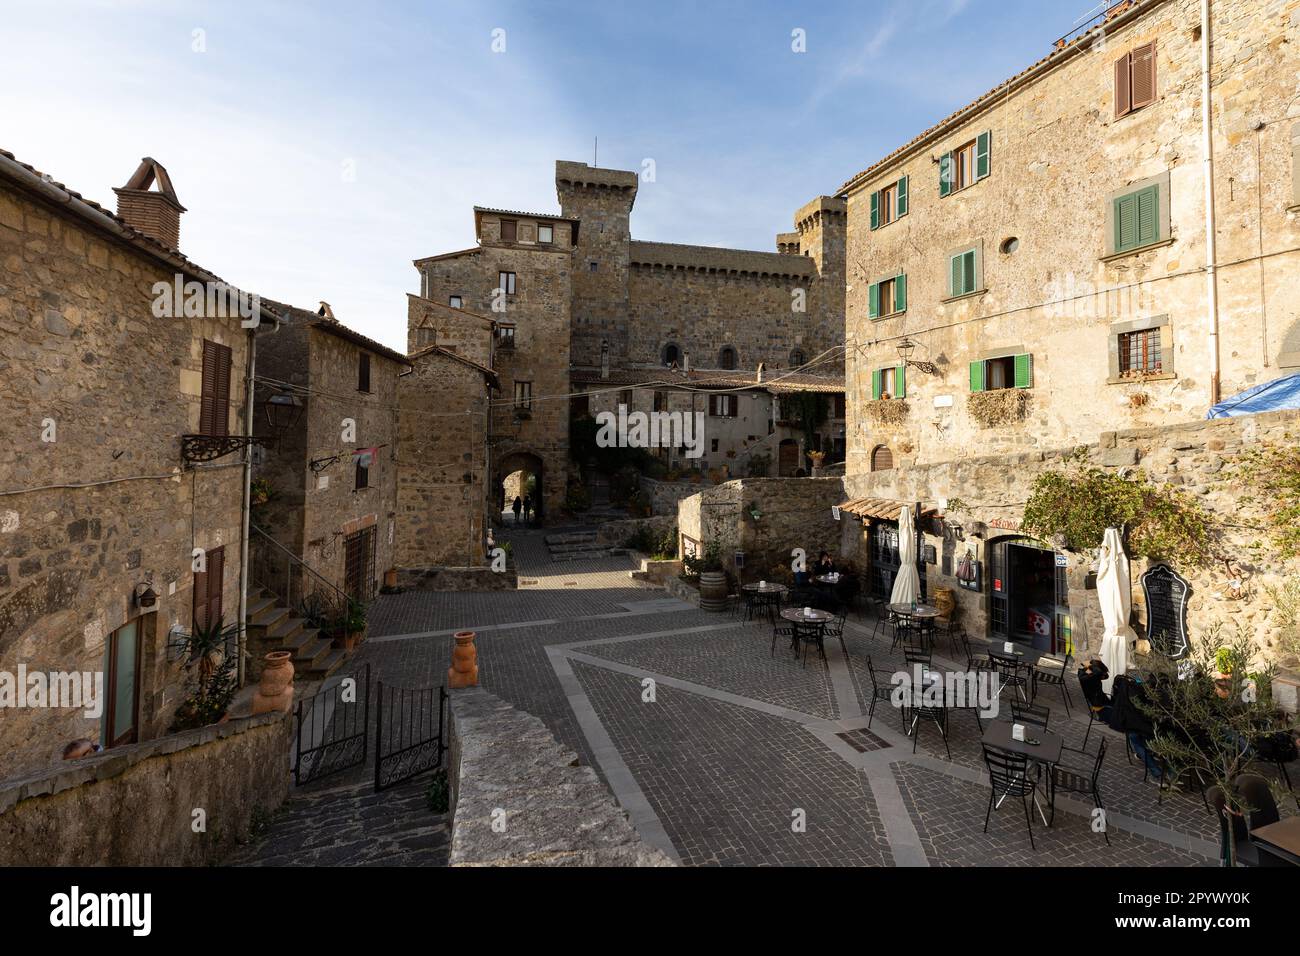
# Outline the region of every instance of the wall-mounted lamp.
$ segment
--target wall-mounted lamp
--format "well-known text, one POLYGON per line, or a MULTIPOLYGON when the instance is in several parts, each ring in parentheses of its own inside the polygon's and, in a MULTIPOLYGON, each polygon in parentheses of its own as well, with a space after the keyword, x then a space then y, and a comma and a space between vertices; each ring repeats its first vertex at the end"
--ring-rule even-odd
POLYGON ((927 374, 934 375, 940 375, 940 369, 933 363, 925 361, 913 361, 911 357, 915 350, 916 344, 906 337, 897 344, 897 352, 902 363, 906 367, 913 367, 927 374))
POLYGON ((157 599, 157 594, 147 582, 136 586, 133 595, 136 607, 142 610, 147 610, 152 608, 156 605, 157 599))
POLYGON ((750 517, 756 522, 762 519, 762 514, 757 502, 750 505, 749 513, 750 517))
POLYGON ((269 398, 265 404, 265 408, 268 424, 279 436, 295 426, 301 417, 303 406, 302 400, 296 395, 285 393, 277 393, 269 398))

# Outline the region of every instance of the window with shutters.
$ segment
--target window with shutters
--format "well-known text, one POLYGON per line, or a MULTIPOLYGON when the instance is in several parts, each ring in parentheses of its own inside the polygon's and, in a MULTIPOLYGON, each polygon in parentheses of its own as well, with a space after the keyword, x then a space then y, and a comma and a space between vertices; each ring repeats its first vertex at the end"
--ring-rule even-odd
POLYGON ((870 198, 870 228, 874 230, 890 223, 907 214, 908 210, 908 176, 901 179, 873 193, 870 198))
POLYGON ((516 291, 516 273, 501 271, 499 275, 498 289, 502 291, 506 294, 513 295, 516 291))
POLYGON ((907 310, 907 280, 905 272, 897 275, 883 278, 868 287, 868 317, 872 319, 880 319, 900 314, 907 310))
POLYGON ((1169 178, 1167 174, 1146 180, 1111 195, 1107 211, 1106 255, 1121 255, 1169 240, 1169 199, 1168 194, 1169 178))
POLYGON ((738 396, 734 394, 709 395, 709 413, 710 417, 733 418, 738 416, 738 396))
POLYGON ((891 450, 886 445, 878 445, 872 450, 871 457, 871 471, 885 471, 892 470, 894 466, 893 458, 891 450))
POLYGON ((358 382, 357 387, 358 391, 367 393, 371 391, 370 383, 371 357, 368 353, 364 353, 359 354, 358 369, 358 382))
POLYGON ((906 397, 906 367, 900 364, 874 370, 872 374, 872 400, 878 400, 901 399, 906 397))
POLYGON ((204 339, 203 346, 199 434, 210 436, 227 436, 229 424, 230 386, 232 352, 230 347, 213 342, 204 339))
POLYGON ((1114 89, 1116 118, 1120 118, 1151 104, 1156 101, 1156 42, 1152 41, 1127 53, 1116 61, 1114 66, 1115 74, 1114 89))
POLYGON ((516 409, 525 410, 531 410, 532 390, 532 381, 516 381, 514 384, 514 405, 516 409))
POLYGON ((220 547, 204 552, 203 570, 194 572, 192 620, 195 628, 201 630, 216 626, 223 618, 224 547, 220 547))
POLYGON ((940 196, 947 196, 989 176, 991 171, 991 132, 983 132, 975 139, 951 151, 940 158, 940 196))
POLYGON ((513 350, 515 346, 516 332, 515 326, 502 324, 497 326, 496 335, 497 348, 504 350, 513 350))
POLYGON ((538 242, 542 244, 552 244, 554 240, 554 228, 552 224, 546 223, 538 224, 538 242))
POLYGON ((984 291, 982 245, 977 245, 952 251, 948 254, 947 285, 949 298, 956 298, 984 291))
POLYGON ((517 238, 517 221, 509 220, 501 220, 500 227, 502 242, 516 242, 517 238))
POLYGON ((969 364, 970 382, 970 391, 977 392, 1013 388, 1028 388, 1033 386, 1033 370, 1032 355, 1025 353, 1000 356, 974 361, 969 364))

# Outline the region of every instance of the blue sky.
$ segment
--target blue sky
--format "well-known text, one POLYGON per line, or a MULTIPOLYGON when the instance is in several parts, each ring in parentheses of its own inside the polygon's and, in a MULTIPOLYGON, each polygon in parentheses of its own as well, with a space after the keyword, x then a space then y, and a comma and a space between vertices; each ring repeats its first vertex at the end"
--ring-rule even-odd
POLYGON ((631 225, 638 239, 773 250, 774 233, 791 229, 792 212, 1040 57, 1098 0, 859 0, 855 2, 619 2, 493 2, 159 2, 155 0, 0 1, 0 59, 10 80, 0 88, 0 146, 107 207, 144 154, 165 164, 184 206, 181 247, 191 258, 244 288, 310 308, 327 299, 346 323, 394 347, 405 348, 405 293, 419 288, 411 259, 473 245, 472 205, 555 210, 554 159, 590 160, 597 135, 600 166, 632 169, 653 158, 657 181, 641 185, 631 225), (806 31, 806 53, 792 51, 793 30, 806 31), (496 29, 504 30, 505 52, 491 49, 496 29))

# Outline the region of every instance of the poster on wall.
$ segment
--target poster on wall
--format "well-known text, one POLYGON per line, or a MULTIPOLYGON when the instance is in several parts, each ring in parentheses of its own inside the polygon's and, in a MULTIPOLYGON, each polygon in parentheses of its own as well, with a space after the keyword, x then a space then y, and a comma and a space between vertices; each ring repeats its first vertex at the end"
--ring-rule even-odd
POLYGON ((1147 635, 1153 647, 1171 659, 1180 659, 1187 656, 1189 649, 1187 630, 1187 607, 1192 591, 1190 584, 1168 565, 1157 565, 1145 572, 1141 578, 1147 611, 1147 635))

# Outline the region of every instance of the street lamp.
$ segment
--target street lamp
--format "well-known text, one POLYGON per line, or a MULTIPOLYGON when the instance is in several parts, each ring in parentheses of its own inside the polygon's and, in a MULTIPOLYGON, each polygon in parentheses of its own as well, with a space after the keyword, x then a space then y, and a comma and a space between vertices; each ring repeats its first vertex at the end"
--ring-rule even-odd
POLYGON ((905 336, 897 345, 897 352, 900 360, 905 367, 913 367, 927 374, 937 375, 941 372, 935 364, 927 361, 913 361, 911 357, 917 345, 905 336))

